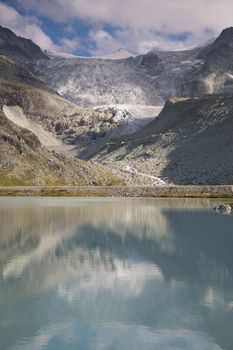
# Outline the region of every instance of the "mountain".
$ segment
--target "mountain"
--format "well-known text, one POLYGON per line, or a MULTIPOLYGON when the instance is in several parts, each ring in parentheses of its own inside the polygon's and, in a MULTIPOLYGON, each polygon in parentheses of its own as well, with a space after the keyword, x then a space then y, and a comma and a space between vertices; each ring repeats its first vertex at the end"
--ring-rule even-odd
MULTIPOLYGON (((62 54, 40 52, 40 60, 35 54, 26 67, 33 70, 38 82, 43 80, 44 88, 48 89, 48 86, 70 101, 84 108, 76 114, 68 113, 68 119, 58 118, 58 125, 50 125, 51 117, 46 118, 46 128, 58 134, 61 139, 68 143, 73 143, 108 137, 112 138, 118 131, 121 136, 123 128, 129 134, 149 121, 148 117, 152 118, 156 114, 146 115, 143 123, 125 107, 122 114, 122 108, 118 108, 118 105, 162 106, 171 96, 186 97, 201 96, 207 93, 219 93, 231 92, 233 73, 231 69, 231 42, 233 38, 233 31, 231 27, 222 32, 216 40, 208 42, 203 46, 191 50, 183 51, 158 52, 152 51, 144 55, 130 55, 131 57, 116 59, 89 57, 88 58, 62 54), (102 107, 116 105, 116 110, 108 109, 102 107), (89 108, 95 107, 95 112, 89 108), (122 117, 116 118, 116 113, 122 117), (85 111, 88 106, 89 110, 85 111)), ((18 46, 23 47, 24 39, 16 36, 10 31, 13 43, 17 40, 18 46)), ((5 29, 0 32, 0 39, 4 37, 5 29)), ((124 48, 119 53, 127 53, 124 48)))
POLYGON ((66 98, 82 106, 89 106, 115 104, 161 105, 171 96, 199 97, 205 94, 232 91, 232 84, 233 68, 231 59, 233 47, 233 28, 226 28, 215 41, 211 40, 202 46, 187 51, 157 51, 153 50, 144 55, 123 55, 124 51, 119 56, 93 57, 70 57, 50 55, 50 60, 42 60, 34 61, 34 71, 39 78, 66 98))
POLYGON ((0 28, 0 47, 8 56, 0 55, 0 147, 1 151, 0 158, 0 185, 47 185, 51 184, 58 185, 78 184, 83 185, 97 184, 101 185, 120 184, 124 183, 120 176, 103 166, 71 158, 47 149, 48 147, 63 152, 69 151, 63 142, 72 143, 74 135, 70 131, 70 126, 75 119, 77 125, 84 117, 88 118, 95 113, 79 107, 63 98, 42 82, 28 70, 27 65, 22 66, 19 62, 27 58, 30 64, 34 59, 43 57, 42 51, 30 41, 16 36, 9 30, 0 28), (3 39, 9 43, 3 45, 3 39), (10 57, 16 57, 17 63, 10 57))
MULTIPOLYGON (((52 132, 60 139, 64 142, 70 144, 111 136, 115 129, 120 130, 126 126, 125 133, 134 131, 144 124, 141 117, 138 119, 126 110, 108 108, 103 110, 99 107, 95 112, 94 110, 81 108, 58 95, 54 90, 44 83, 30 71, 35 61, 39 59, 41 64, 50 60, 47 55, 42 52, 41 49, 29 40, 17 36, 8 29, 0 27, 0 108, 5 104, 10 106, 17 105, 22 108, 22 113, 33 121, 40 124, 47 130, 52 132)), ((67 57, 67 55, 62 54, 50 53, 56 57, 67 57)), ((14 116, 13 120, 18 120, 18 116, 14 116)), ((69 54, 68 57, 74 57, 69 54)))
MULTIPOLYGON (((67 152, 66 144, 71 144, 77 148, 72 150, 78 158, 97 161, 122 173, 125 179, 134 184, 162 184, 166 183, 185 184, 228 184, 233 182, 233 171, 231 157, 233 149, 232 133, 233 99, 232 81, 233 77, 232 57, 233 53, 233 28, 226 28, 216 40, 191 50, 170 52, 150 52, 146 54, 117 59, 76 57, 63 55, 47 54, 39 58, 33 53, 24 68, 20 64, 19 55, 16 55, 16 61, 4 55, 0 56, 0 106, 3 110, 8 123, 15 122, 20 128, 26 128, 28 133, 33 132, 40 145, 37 149, 47 160, 49 152, 44 146, 56 148, 63 152, 67 152), (165 102, 165 106, 157 118, 158 110, 165 102)), ((17 42, 21 43, 22 38, 16 37, 17 42)), ((62 156, 54 155, 57 160, 62 156)))
POLYGON ((22 64, 34 72, 36 76, 48 86, 72 102, 85 107, 114 104, 163 105, 167 99, 173 96, 199 97, 205 94, 231 92, 233 87, 233 67, 231 58, 233 53, 233 27, 223 30, 216 40, 212 40, 200 47, 184 51, 151 51, 144 55, 137 55, 125 49, 120 49, 116 54, 100 57, 80 57, 72 55, 49 52, 44 53, 40 48, 31 41, 17 36, 8 29, 0 27, 0 54, 10 57, 16 62, 22 64))
MULTIPOLYGON (((27 69, 16 63, 11 59, 5 56, 0 56, 0 108, 6 105, 10 107, 14 115, 11 113, 11 119, 23 126, 31 124, 37 135, 40 139, 41 131, 41 126, 47 131, 51 132, 59 139, 67 144, 73 144, 77 142, 85 141, 104 137, 113 133, 115 129, 119 130, 126 126, 125 133, 134 131, 144 125, 143 121, 136 123, 133 127, 134 117, 124 109, 116 108, 97 108, 93 110, 79 107, 73 103, 66 100, 44 84, 34 75, 27 69), (18 109, 12 108, 9 106, 18 106, 18 109), (29 118, 27 123, 25 118, 29 118)), ((50 135, 49 141, 55 136, 50 135)))
POLYGON ((31 132, 18 126, 6 118, 5 114, 0 111, 0 147, 1 151, 0 156, 0 185, 110 185, 123 184, 124 182, 121 177, 114 173, 109 169, 97 164, 83 161, 57 154, 42 147, 38 138, 31 132))
POLYGON ((18 63, 25 65, 37 59, 48 59, 44 52, 34 43, 30 40, 18 36, 9 29, 4 27, 0 26, 0 54, 7 56, 12 59, 18 63))
POLYGON ((50 55, 50 60, 37 60, 34 64, 34 73, 43 81, 60 94, 71 101, 85 107, 100 105, 118 104, 163 105, 166 99, 174 95, 182 96, 183 90, 183 81, 186 74, 190 73, 197 69, 203 63, 203 59, 196 59, 197 55, 201 52, 201 48, 191 50, 178 52, 161 52, 157 53, 149 52, 148 54, 122 59, 115 59, 93 58, 77 57, 67 58, 50 55))
POLYGON ((98 149, 91 155, 89 150, 86 158, 83 151, 83 158, 97 161, 121 171, 133 182, 138 172, 145 175, 137 178, 137 182, 148 183, 146 175, 158 177, 169 183, 182 184, 228 184, 233 183, 233 164, 232 160, 233 148, 232 128, 233 122, 233 95, 213 95, 200 98, 190 99, 172 99, 168 101, 159 116, 150 123, 129 137, 114 140, 98 149))

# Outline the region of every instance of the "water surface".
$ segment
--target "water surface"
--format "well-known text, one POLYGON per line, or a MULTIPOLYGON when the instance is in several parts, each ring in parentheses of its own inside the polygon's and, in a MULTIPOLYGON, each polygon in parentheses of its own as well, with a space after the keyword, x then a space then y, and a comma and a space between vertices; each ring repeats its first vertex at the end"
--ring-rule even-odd
POLYGON ((154 349, 163 350, 233 350, 233 217, 217 214, 210 208, 212 204, 206 200, 132 199, 0 198, 0 350, 71 350, 75 349, 88 350, 150 350, 154 349))

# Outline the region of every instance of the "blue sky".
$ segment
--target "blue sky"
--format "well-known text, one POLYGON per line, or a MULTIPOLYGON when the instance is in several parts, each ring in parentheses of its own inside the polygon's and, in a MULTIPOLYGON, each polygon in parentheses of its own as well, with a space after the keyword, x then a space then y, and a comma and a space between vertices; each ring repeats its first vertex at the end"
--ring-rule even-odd
POLYGON ((126 48, 133 52, 144 53, 154 48, 168 50, 166 49, 176 50, 189 48, 201 44, 210 38, 218 35, 222 29, 233 24, 233 0, 197 0, 193 1, 187 0, 67 0, 0 0, 0 25, 10 28, 17 34, 31 39, 44 49, 60 51, 81 55, 105 55, 116 51, 120 48, 126 48))

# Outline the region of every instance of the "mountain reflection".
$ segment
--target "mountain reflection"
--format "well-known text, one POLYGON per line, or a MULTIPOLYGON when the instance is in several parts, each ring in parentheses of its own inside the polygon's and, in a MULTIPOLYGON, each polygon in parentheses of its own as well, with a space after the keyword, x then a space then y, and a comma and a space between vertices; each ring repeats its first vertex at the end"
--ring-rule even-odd
MULTIPOLYGON (((72 319, 76 322, 94 322, 141 325, 150 329, 156 330, 161 329, 177 329, 188 329, 194 333, 189 338, 200 344, 201 335, 196 337, 195 332, 206 334, 208 338, 205 349, 231 349, 233 342, 231 327, 233 323, 233 260, 232 256, 233 234, 233 218, 218 215, 204 208, 210 204, 206 201, 187 200, 117 199, 113 200, 41 199, 4 199, 0 205, 0 221, 1 225, 0 240, 0 310, 4 315, 4 321, 0 318, 0 324, 4 329, 3 341, 10 346, 15 345, 10 335, 10 328, 16 327, 21 314, 19 310, 32 299, 29 310, 25 309, 24 321, 27 331, 19 329, 19 337, 31 337, 35 330, 42 332, 42 327, 72 319), (28 313, 36 313, 35 320, 27 321, 28 313), (54 314, 53 307, 58 307, 59 313, 54 314)), ((173 346, 164 345, 164 349, 173 349, 173 346)), ((193 345, 187 341, 187 350, 193 345)))

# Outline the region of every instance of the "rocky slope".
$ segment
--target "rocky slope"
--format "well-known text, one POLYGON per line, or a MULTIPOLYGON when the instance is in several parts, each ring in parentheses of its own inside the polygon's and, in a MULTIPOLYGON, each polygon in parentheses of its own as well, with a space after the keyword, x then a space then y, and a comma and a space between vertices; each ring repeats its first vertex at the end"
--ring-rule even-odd
POLYGON ((147 109, 143 108, 144 118, 140 116, 136 117, 133 113, 131 113, 124 107, 112 106, 98 107, 94 109, 90 109, 79 107, 71 102, 63 98, 52 91, 48 91, 47 88, 34 86, 20 82, 9 80, 0 80, 0 108, 5 105, 12 106, 16 106, 20 107, 25 116, 33 122, 41 125, 47 131, 51 132, 65 144, 78 144, 87 143, 101 139, 105 141, 112 138, 116 134, 122 135, 131 133, 137 130, 142 126, 149 122, 152 118, 158 114, 158 108, 152 107, 147 109), (147 115, 149 109, 151 114, 147 115))
POLYGON ((4 55, 10 57, 15 61, 24 65, 30 64, 34 60, 39 59, 43 59, 48 60, 48 58, 42 50, 34 43, 31 40, 20 37, 13 33, 10 29, 0 26, 0 55, 4 55))
POLYGON ((23 83, 34 85, 32 86, 42 87, 42 85, 45 89, 50 90, 38 79, 28 70, 15 62, 15 61, 8 57, 3 55, 0 55, 0 79, 4 80, 20 82, 25 82, 23 83))
MULTIPOLYGON (((167 102, 164 109, 156 119, 129 138, 123 138, 101 146, 100 148, 91 155, 89 149, 85 156, 85 150, 83 150, 83 158, 94 159, 124 172, 133 182, 136 176, 138 182, 137 172, 158 177, 166 181, 176 184, 228 184, 233 183, 233 164, 232 160, 233 148, 233 95, 213 95, 197 99, 174 99, 167 102), (134 169, 133 173, 129 171, 134 169)), ((142 177, 139 182, 143 183, 142 177)))
POLYGON ((108 169, 100 165, 71 158, 56 154, 54 151, 49 151, 42 147, 38 138, 31 132, 18 126, 6 118, 4 113, 0 112, 0 185, 90 185, 110 185, 123 184, 124 182, 122 178, 108 169))
POLYGON ((19 126, 30 131, 36 135, 43 146, 54 148, 61 147, 63 146, 62 142, 55 137, 52 133, 45 130, 44 130, 42 126, 36 122, 33 121, 26 117, 26 116, 23 112, 22 108, 18 106, 8 106, 4 105, 2 109, 3 112, 8 119, 19 126))

